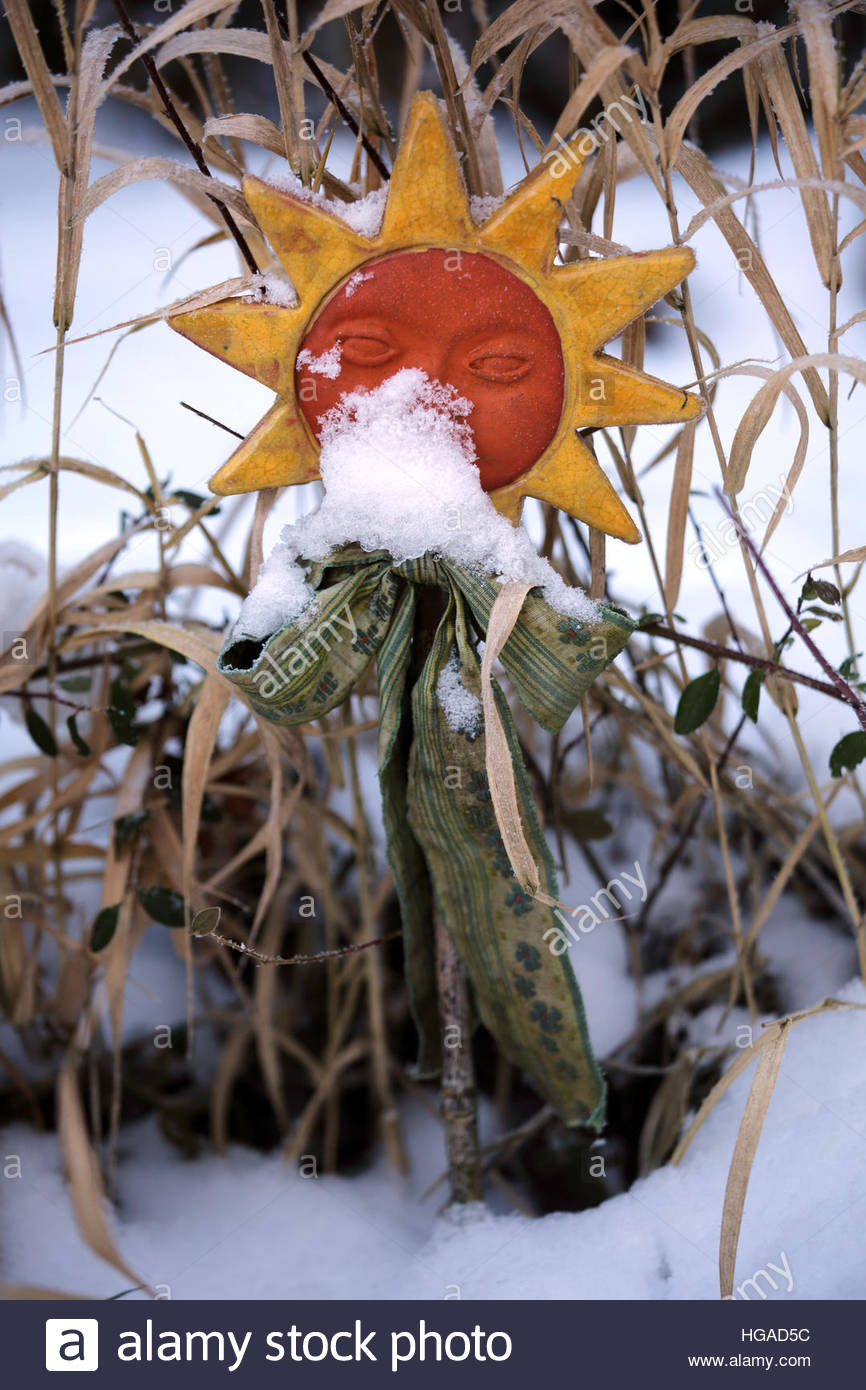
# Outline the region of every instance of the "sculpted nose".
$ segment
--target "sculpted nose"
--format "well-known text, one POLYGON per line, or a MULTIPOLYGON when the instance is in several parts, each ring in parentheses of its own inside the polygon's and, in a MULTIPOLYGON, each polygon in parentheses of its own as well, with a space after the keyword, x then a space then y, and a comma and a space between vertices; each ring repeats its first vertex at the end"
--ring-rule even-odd
POLYGON ((413 345, 411 349, 406 353, 406 365, 423 370, 429 378, 444 381, 445 377, 447 354, 443 347, 434 342, 420 342, 413 345))

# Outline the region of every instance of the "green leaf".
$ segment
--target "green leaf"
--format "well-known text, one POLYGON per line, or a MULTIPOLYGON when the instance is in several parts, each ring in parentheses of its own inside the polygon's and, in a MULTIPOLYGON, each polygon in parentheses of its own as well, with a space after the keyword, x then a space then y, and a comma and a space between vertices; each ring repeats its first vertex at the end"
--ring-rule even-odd
POLYGON ((839 622, 843 620, 843 615, 822 607, 814 605, 810 605, 805 611, 818 617, 835 622, 839 622))
POLYGON ((119 853, 133 838, 141 826, 150 819, 150 810, 144 809, 137 812, 133 812, 118 818, 114 822, 114 843, 115 853, 119 853))
POLYGON ((80 674, 61 679, 58 683, 62 689, 69 693, 85 693, 90 691, 91 687, 92 679, 89 674, 80 674))
POLYGON ((812 631, 821 625, 821 618, 807 617, 802 619, 802 627, 807 633, 812 631))
POLYGON ((215 930, 219 923, 221 915, 221 907, 213 906, 204 909, 195 914, 191 924, 191 929, 193 933, 205 935, 215 930))
POLYGON ((99 952, 106 948, 113 938, 117 927, 121 903, 101 908, 93 923, 90 936, 90 951, 99 952))
POLYGON ((118 742, 135 747, 139 737, 139 732, 135 724, 135 704, 131 693, 119 676, 112 681, 110 689, 110 704, 107 711, 108 720, 118 742))
POLYGON ((138 891, 138 899, 145 911, 152 920, 169 927, 183 927, 185 923, 185 904, 182 895, 164 886, 156 885, 138 891))
POLYGON ((845 658, 839 666, 839 672, 845 680, 855 680, 859 677, 855 666, 857 661, 862 656, 862 652, 857 652, 845 658))
POLYGON ((587 807, 582 807, 568 812, 562 816, 563 823, 570 833, 579 841, 598 840, 608 838, 613 832, 613 825, 600 810, 587 807))
POLYGON ((757 722, 761 689, 766 674, 763 670, 753 669, 744 682, 741 700, 742 708, 745 714, 751 719, 753 723, 757 722))
POLYGON ((689 734, 700 728, 713 711, 718 698, 720 687, 720 672, 718 668, 713 668, 690 682, 683 691, 679 700, 674 722, 675 733, 682 735, 689 734))
POLYGON ((66 722, 70 737, 77 751, 81 756, 86 757, 91 756, 91 749, 78 730, 76 722, 77 718, 77 712, 69 715, 66 722))
POLYGON ((807 582, 813 591, 807 597, 811 598, 816 597, 822 602, 838 606, 841 602, 841 593, 837 586, 828 580, 821 578, 815 578, 810 574, 807 582))
POLYGON ((855 769, 866 757, 866 731, 855 731, 844 736, 835 746, 831 752, 829 762, 831 774, 835 778, 841 777, 844 771, 855 769))
POLYGON ((32 706, 28 706, 25 713, 25 723, 30 736, 41 752, 53 758, 58 756, 58 747, 54 736, 45 720, 40 716, 32 706))
MULTIPOLYGON (((183 502, 190 510, 195 511, 199 509, 207 499, 204 495, 184 489, 176 488, 171 490, 171 497, 176 498, 183 502)), ((209 516, 217 516, 220 512, 220 506, 215 506, 209 514, 209 516)))

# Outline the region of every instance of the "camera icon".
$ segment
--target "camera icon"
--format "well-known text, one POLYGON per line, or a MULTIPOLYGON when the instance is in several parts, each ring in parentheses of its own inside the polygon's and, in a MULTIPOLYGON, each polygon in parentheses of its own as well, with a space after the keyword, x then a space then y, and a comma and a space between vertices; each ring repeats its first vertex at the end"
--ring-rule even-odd
POLYGON ((46 1320, 45 1333, 45 1365, 47 1371, 96 1371, 98 1367, 98 1345, 99 1341, 98 1322, 95 1318, 76 1319, 55 1318, 46 1320))

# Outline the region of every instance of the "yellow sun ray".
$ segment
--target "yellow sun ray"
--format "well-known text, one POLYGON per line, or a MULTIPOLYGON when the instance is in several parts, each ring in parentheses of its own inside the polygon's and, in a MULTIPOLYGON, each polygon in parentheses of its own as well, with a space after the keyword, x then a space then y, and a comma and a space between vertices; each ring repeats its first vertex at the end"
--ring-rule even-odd
POLYGON ((576 434, 570 433, 559 445, 555 454, 548 457, 507 487, 490 494, 497 508, 516 523, 525 497, 529 496, 551 503, 578 519, 619 539, 632 543, 640 541, 640 533, 592 453, 576 434))
POLYGON ((411 117, 392 171, 380 240, 389 247, 437 244, 456 248, 474 241, 477 233, 470 215, 468 202, 454 146, 441 120, 435 99, 429 94, 421 94, 413 104, 411 117))
POLYGON ((570 145, 555 154, 553 160, 541 162, 508 197, 503 205, 490 217, 481 230, 481 240, 485 248, 508 257, 536 275, 547 276, 551 271, 557 249, 557 230, 562 217, 562 204, 570 195, 583 163, 570 145))
POLYGON ((694 267, 694 255, 689 248, 675 247, 655 252, 586 261, 554 269, 555 290, 568 303, 570 312, 580 319, 580 335, 585 346, 594 349, 607 342, 643 311, 680 283, 694 267))
POLYGON ((308 305, 316 303, 332 287, 335 269, 342 275, 346 275, 372 255, 372 244, 317 204, 289 191, 273 187, 250 175, 243 181, 244 194, 262 229, 295 287, 302 302, 308 305))
POLYGON ((599 354, 586 360, 578 370, 576 399, 571 418, 572 423, 579 428, 608 425, 613 422, 619 425, 686 423, 698 417, 702 409, 701 401, 682 390, 678 389, 604 354, 599 354))
POLYGON ((281 394, 292 390, 295 359, 307 324, 307 315, 301 309, 289 309, 244 298, 220 302, 207 308, 172 316, 171 327, 216 357, 281 394))
POLYGON ((433 247, 489 254, 529 286, 549 311, 558 329, 565 368, 565 388, 559 428, 540 458, 516 481, 489 494, 495 506, 516 524, 526 495, 551 503, 604 532, 633 543, 641 537, 596 459, 574 431, 579 427, 681 422, 695 419, 702 409, 699 400, 597 350, 684 278, 695 265, 690 249, 676 248, 562 266, 554 265, 562 208, 580 172, 581 160, 573 146, 564 146, 541 162, 484 224, 477 226, 471 216, 456 151, 433 95, 423 92, 414 99, 390 182, 381 229, 375 236, 362 236, 306 193, 276 188, 256 178, 246 178, 243 188, 251 209, 298 293, 299 304, 291 309, 247 300, 226 301, 168 320, 185 337, 276 391, 277 403, 210 482, 214 491, 225 494, 308 481, 318 476, 318 447, 297 401, 295 367, 298 352, 321 307, 355 270, 372 260, 400 251, 433 247))
POLYGON ((257 490, 266 487, 276 487, 309 482, 320 477, 318 453, 300 411, 279 401, 263 418, 248 437, 210 480, 211 490, 220 495, 229 495, 257 490))

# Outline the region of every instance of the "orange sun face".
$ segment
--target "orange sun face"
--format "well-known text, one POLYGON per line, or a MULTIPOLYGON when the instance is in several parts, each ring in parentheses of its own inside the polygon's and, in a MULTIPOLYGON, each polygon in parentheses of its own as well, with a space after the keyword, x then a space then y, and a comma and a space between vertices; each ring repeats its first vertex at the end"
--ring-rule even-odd
POLYGON ((522 280, 492 258, 478 253, 431 249, 392 254, 350 277, 319 312, 305 338, 296 373, 296 391, 311 432, 319 437, 319 417, 349 391, 374 388, 403 367, 422 368, 429 377, 451 385, 474 405, 468 421, 473 436, 482 486, 487 492, 502 487, 527 472, 547 449, 559 426, 564 398, 564 365, 558 332, 549 311, 522 280), (314 363, 338 348, 339 374, 332 377, 311 370, 310 357, 314 363))
POLYGON ((276 404, 210 483, 215 492, 227 494, 308 481, 318 476, 319 418, 349 390, 374 387, 403 367, 419 367, 472 401, 471 424, 482 485, 499 511, 517 523, 525 495, 547 501, 609 534, 631 542, 641 537, 613 488, 576 431, 591 426, 686 422, 701 413, 699 400, 600 353, 601 346, 675 285, 694 267, 693 253, 684 248, 555 266, 558 224, 581 163, 571 150, 539 165, 481 226, 473 222, 453 145, 430 93, 416 96, 391 179, 379 234, 366 238, 310 199, 250 178, 243 185, 249 204, 298 292, 299 304, 291 308, 244 299, 229 300, 170 318, 171 327, 277 392, 276 404))

